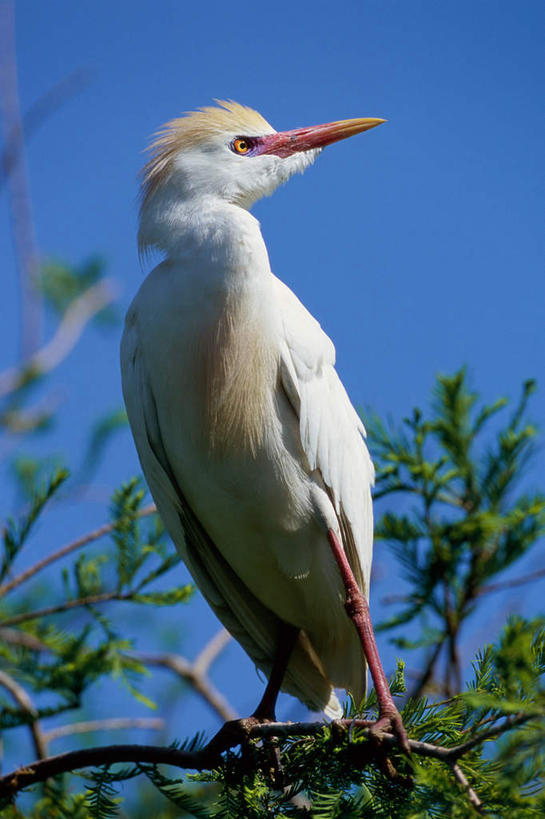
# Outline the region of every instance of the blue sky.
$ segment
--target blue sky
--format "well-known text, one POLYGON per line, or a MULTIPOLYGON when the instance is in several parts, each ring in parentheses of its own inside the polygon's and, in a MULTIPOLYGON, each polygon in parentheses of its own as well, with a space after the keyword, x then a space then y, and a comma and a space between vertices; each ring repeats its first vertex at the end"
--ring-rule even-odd
MULTIPOLYGON (((148 137, 164 120, 217 98, 231 98, 257 108, 278 130, 353 116, 383 116, 388 124, 327 149, 310 171, 256 206, 274 269, 294 290, 336 342, 339 369, 354 403, 398 418, 425 403, 436 374, 467 364, 474 384, 488 400, 504 394, 515 399, 524 378, 536 377, 543 385, 532 405, 532 416, 542 424, 544 413, 545 122, 544 5, 540 0, 374 1, 290 4, 211 2, 203 4, 158 0, 76 3, 65 0, 16 0, 20 95, 23 110, 74 69, 89 69, 91 82, 45 124, 29 144, 28 156, 34 217, 40 252, 76 263, 97 252, 106 258, 108 273, 118 281, 124 308, 144 277, 136 254, 136 177, 148 137)), ((54 384, 61 404, 58 428, 42 446, 47 451, 78 453, 93 418, 119 405, 118 328, 103 336, 91 330, 55 376, 54 384)), ((51 547, 106 518, 109 490, 139 469, 128 432, 117 439, 88 499, 51 520, 47 533, 51 547)), ((5 195, 1 198, 0 249, 3 261, 2 369, 17 355, 16 285, 5 195)), ((240 687, 232 677, 227 687, 240 710, 250 706, 257 687, 250 667, 233 648, 219 676, 237 675, 238 663, 252 679, 240 687)), ((215 627, 200 606, 196 632, 183 646, 194 649, 215 627)), ((534 480, 542 482, 543 457, 534 467, 534 480)), ((379 581, 375 592, 377 601, 386 591, 379 581)))

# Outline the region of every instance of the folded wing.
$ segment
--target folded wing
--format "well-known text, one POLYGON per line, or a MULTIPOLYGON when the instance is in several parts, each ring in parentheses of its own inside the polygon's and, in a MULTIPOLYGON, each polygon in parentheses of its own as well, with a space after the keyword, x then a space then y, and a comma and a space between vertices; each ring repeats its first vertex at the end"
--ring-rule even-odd
POLYGON ((335 348, 318 323, 286 285, 280 279, 275 280, 284 329, 284 337, 281 354, 281 374, 283 387, 298 417, 301 441, 310 469, 319 471, 336 513, 344 546, 357 582, 368 597, 373 543, 373 523, 371 490, 374 480, 374 469, 365 442, 365 431, 362 421, 354 409, 335 370, 335 348))
MULTIPOLYGON (((175 479, 168 457, 168 445, 162 438, 151 382, 147 374, 138 336, 137 324, 134 320, 126 325, 121 352, 123 391, 130 423, 143 470, 165 526, 199 588, 215 613, 260 669, 266 673, 270 673, 281 629, 281 620, 259 601, 232 570, 192 511, 175 479)), ((339 703, 323 670, 321 663, 305 635, 301 634, 295 649, 282 687, 316 710, 324 710, 331 716, 338 716, 340 712, 339 703)))

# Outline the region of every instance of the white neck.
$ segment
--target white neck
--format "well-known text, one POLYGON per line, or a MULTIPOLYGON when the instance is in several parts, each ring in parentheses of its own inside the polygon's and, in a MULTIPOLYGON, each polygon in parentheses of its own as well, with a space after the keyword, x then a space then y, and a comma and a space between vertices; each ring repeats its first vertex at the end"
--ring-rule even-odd
POLYGON ((259 222, 244 208, 211 195, 196 196, 180 199, 179 191, 166 184, 152 196, 141 210, 138 239, 140 252, 144 254, 153 249, 161 251, 171 260, 199 260, 205 268, 218 263, 229 266, 233 263, 242 261, 241 257, 251 253, 254 266, 269 265, 266 249, 261 234, 259 222))

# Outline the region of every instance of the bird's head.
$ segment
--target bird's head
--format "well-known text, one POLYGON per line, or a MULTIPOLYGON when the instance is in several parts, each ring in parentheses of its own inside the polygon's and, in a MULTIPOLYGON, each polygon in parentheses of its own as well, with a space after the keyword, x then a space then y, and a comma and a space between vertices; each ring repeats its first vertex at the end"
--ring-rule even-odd
POLYGON ((149 148, 151 156, 142 173, 142 218, 146 211, 167 203, 172 207, 177 203, 191 204, 191 200, 212 197, 249 209, 259 198, 270 194, 296 172, 303 172, 326 145, 374 127, 385 121, 377 118, 364 118, 345 120, 282 132, 278 132, 255 110, 231 101, 219 101, 216 107, 206 107, 169 122, 156 135, 149 148))

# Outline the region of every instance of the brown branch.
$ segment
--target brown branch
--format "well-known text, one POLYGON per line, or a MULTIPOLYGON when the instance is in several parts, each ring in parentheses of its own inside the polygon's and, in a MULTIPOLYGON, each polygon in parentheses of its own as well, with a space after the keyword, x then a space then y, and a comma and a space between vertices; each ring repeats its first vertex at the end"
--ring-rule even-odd
POLYGON ((40 343, 42 323, 41 295, 37 286, 38 259, 32 214, 26 158, 24 148, 24 139, 18 92, 17 69, 15 46, 15 13, 13 0, 6 0, 0 7, 0 105, 6 141, 10 140, 16 147, 16 158, 9 176, 9 194, 13 241, 20 282, 21 328, 21 360, 29 359, 40 343))
MULTIPOLYGON (((111 523, 104 524, 96 529, 72 541, 44 558, 24 571, 11 580, 0 587, 0 598, 27 580, 52 563, 75 551, 85 545, 99 539, 113 531, 117 525, 116 521, 111 523)), ((136 513, 137 518, 145 517, 155 513, 157 508, 152 504, 143 508, 136 513)))
MULTIPOLYGON (((375 501, 389 494, 400 492, 406 492, 419 495, 426 497, 426 494, 423 488, 400 482, 394 485, 389 486, 384 489, 378 489, 373 492, 373 497, 375 501)), ((455 495, 440 492, 435 495, 435 499, 446 504, 460 508, 464 508, 464 502, 455 495)))
POLYGON ((533 719, 540 718, 541 714, 530 714, 522 712, 506 718, 504 722, 500 725, 495 725, 486 730, 481 732, 462 744, 454 747, 451 752, 452 758, 458 758, 481 743, 489 739, 497 737, 504 733, 533 719))
POLYGON ((40 759, 46 758, 48 752, 47 741, 42 731, 38 718, 38 713, 30 697, 26 691, 18 682, 5 672, 0 670, 0 683, 12 696, 15 701, 22 709, 28 713, 31 719, 29 726, 36 755, 40 759))
POLYGON ((466 777, 458 763, 454 762, 451 766, 451 769, 455 778, 466 792, 471 803, 479 813, 482 813, 483 803, 470 785, 466 777))
MULTIPOLYGON (((0 778, 0 798, 11 797, 24 788, 53 776, 80 768, 130 762, 137 763, 168 764, 183 769, 203 770, 216 768, 221 762, 223 752, 254 739, 272 737, 279 739, 301 736, 314 736, 323 732, 324 722, 278 723, 261 724, 252 718, 226 723, 207 745, 197 751, 187 751, 147 745, 117 745, 78 750, 43 759, 22 767, 0 778)), ((537 718, 538 715, 519 714, 509 718, 501 725, 487 730, 458 746, 444 747, 421 741, 409 740, 410 749, 413 754, 436 759, 449 765, 459 782, 465 787, 466 778, 456 765, 459 757, 482 742, 525 722, 537 718)), ((342 736, 346 735, 351 726, 359 729, 364 737, 372 739, 374 722, 366 720, 341 719, 332 723, 331 728, 342 736)), ((383 733, 380 742, 388 748, 399 747, 397 737, 390 733, 383 733)), ((377 753, 383 757, 383 751, 378 747, 377 753)))
POLYGON ((11 626, 32 620, 39 619, 54 614, 66 612, 76 608, 99 604, 104 602, 113 601, 127 601, 132 599, 138 592, 134 589, 126 592, 112 591, 69 600, 61 604, 15 615, 0 622, 0 627, 11 626))
POLYGON ((24 142, 22 142, 18 133, 6 135, 4 150, 0 156, 0 190, 8 179, 19 158, 21 146, 27 144, 31 135, 57 110, 78 93, 90 82, 91 71, 80 67, 53 85, 27 109, 22 118, 22 132, 24 136, 24 142))
POLYGON ((522 585, 532 582, 545 576, 545 568, 542 568, 526 575, 510 580, 502 581, 485 585, 480 589, 478 591, 476 596, 481 596, 485 594, 500 591, 507 589, 516 588, 522 585))
POLYGON ((155 655, 133 653, 129 656, 134 657, 147 666, 166 668, 174 672, 185 681, 189 682, 193 688, 202 698, 219 716, 223 720, 228 722, 236 719, 237 714, 228 701, 214 685, 207 676, 207 672, 210 666, 231 638, 226 629, 222 629, 209 641, 193 663, 181 655, 170 653, 155 655))
POLYGON ((114 300, 115 294, 113 284, 111 280, 104 278, 90 287, 73 301, 66 310, 56 331, 50 341, 34 354, 29 357, 18 367, 12 367, 0 374, 0 398, 15 391, 25 384, 29 377, 46 374, 59 365, 67 356, 75 346, 86 326, 93 317, 114 300))
POLYGON ((418 699, 422 694, 433 675, 435 665, 442 649, 447 635, 442 635, 441 639, 435 646, 429 657, 425 668, 419 677, 419 681, 410 695, 410 699, 418 699))
POLYGON ((230 634, 225 628, 221 628, 208 642, 201 651, 193 663, 194 670, 203 675, 206 674, 211 666, 232 638, 230 634))
POLYGON ((83 749, 58 755, 34 762, 0 778, 0 798, 6 798, 31 785, 62 773, 89 766, 99 766, 123 762, 162 764, 169 764, 181 768, 195 768, 195 753, 153 746, 139 745, 111 745, 109 746, 83 749))
POLYGON ((108 719, 85 721, 58 726, 44 733, 44 740, 49 743, 54 740, 75 734, 87 733, 108 730, 140 729, 147 730, 162 730, 165 726, 165 721, 161 718, 110 718, 108 719))
POLYGON ((13 645, 22 646, 31 650, 38 651, 50 651, 50 648, 44 643, 33 635, 21 630, 8 628, 0 628, 0 641, 13 645))

